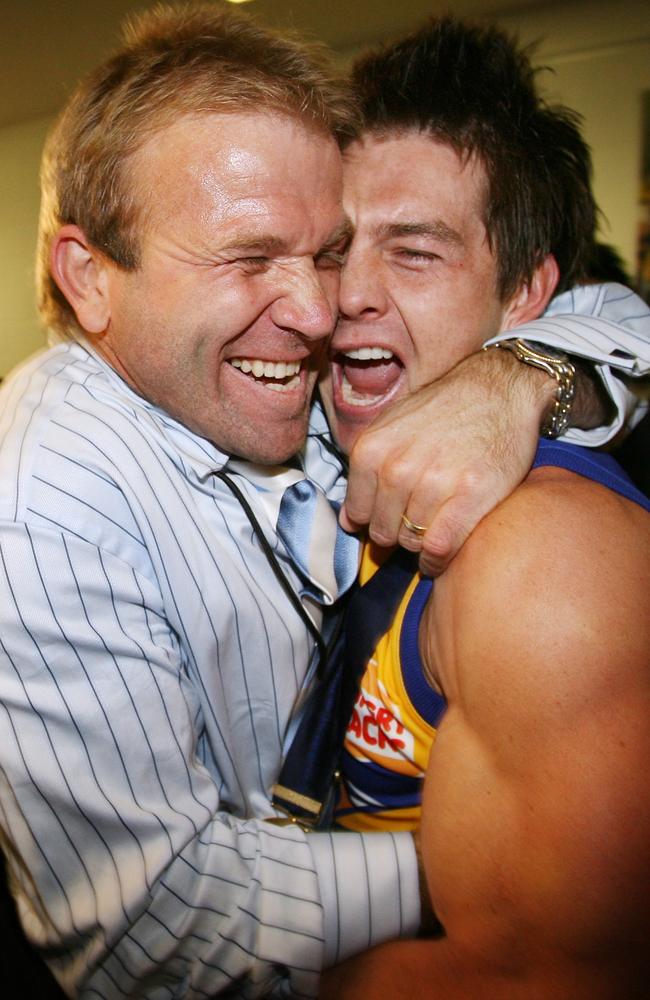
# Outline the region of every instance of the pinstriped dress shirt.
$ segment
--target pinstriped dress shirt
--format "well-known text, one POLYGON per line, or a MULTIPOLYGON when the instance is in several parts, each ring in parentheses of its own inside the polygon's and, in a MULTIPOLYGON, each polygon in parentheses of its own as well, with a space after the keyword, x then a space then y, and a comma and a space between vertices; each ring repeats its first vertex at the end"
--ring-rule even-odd
MULTIPOLYGON (((326 953, 330 960, 418 926, 417 870, 409 839, 311 835, 259 821, 270 814, 269 790, 277 776, 287 727, 311 657, 313 640, 275 581, 241 507, 213 474, 228 458, 132 392, 110 368, 79 345, 70 342, 32 361, 5 387, 0 430, 0 796, 2 822, 31 876, 12 866, 22 890, 19 901, 25 926, 44 949, 66 948, 65 958, 50 958, 55 974, 85 997, 204 997, 241 983, 241 996, 316 995, 318 973, 326 953), (329 886, 322 899, 318 878, 329 886)), ((334 498, 343 497, 339 466, 311 435, 304 458, 310 475, 334 498)), ((237 476, 273 544, 279 545, 251 486, 237 476)))
MULTIPOLYGON (((23 922, 70 993, 89 998, 209 997, 226 990, 237 996, 316 996, 319 968, 393 936, 415 932, 419 916, 416 862, 410 835, 311 834, 264 823, 292 714, 312 656, 312 639, 277 584, 240 505, 213 474, 228 458, 128 389, 113 371, 78 343, 53 348, 24 366, 2 389, 0 408, 0 820, 23 922)), ((325 424, 316 409, 305 453, 306 472, 334 499, 342 498, 340 470, 317 436, 325 424)), ((650 314, 608 348, 648 355, 650 314)), ((252 486, 236 476, 290 578, 293 573, 252 486)), ((606 356, 607 319, 601 319, 599 351, 606 356)), ((553 329, 569 328, 563 345, 571 347, 571 321, 561 318, 553 329)), ((531 324, 524 335, 544 342, 544 333, 531 324)))
POLYGON ((488 345, 498 340, 519 337, 541 343, 593 361, 604 387, 614 403, 615 412, 611 424, 586 431, 571 427, 564 436, 567 441, 587 447, 599 447, 610 441, 627 422, 632 425, 641 419, 648 408, 647 398, 638 399, 627 387, 636 379, 650 374, 650 308, 636 293, 618 283, 603 283, 576 287, 555 297, 550 303, 543 317, 490 339, 488 345), (628 381, 620 380, 622 374, 628 381))

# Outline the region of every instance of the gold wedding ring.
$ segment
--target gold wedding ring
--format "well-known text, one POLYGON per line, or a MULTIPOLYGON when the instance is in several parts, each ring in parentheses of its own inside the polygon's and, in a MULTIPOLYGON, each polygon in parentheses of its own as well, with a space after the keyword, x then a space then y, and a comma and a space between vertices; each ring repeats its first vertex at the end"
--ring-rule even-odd
POLYGON ((409 519, 406 514, 402 514, 401 519, 406 529, 419 536, 422 536, 426 533, 427 527, 416 524, 409 519))

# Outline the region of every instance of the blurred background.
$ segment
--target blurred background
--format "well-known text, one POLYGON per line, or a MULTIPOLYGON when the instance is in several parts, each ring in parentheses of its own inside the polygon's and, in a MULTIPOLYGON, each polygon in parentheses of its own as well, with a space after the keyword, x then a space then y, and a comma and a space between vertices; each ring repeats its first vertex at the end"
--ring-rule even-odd
MULTIPOLYGON (((650 3, 646 0, 452 0, 440 3, 425 0, 250 0, 244 8, 275 27, 294 26, 329 43, 342 67, 367 46, 392 39, 419 24, 427 15, 451 12, 473 18, 495 20, 527 42, 537 42, 536 63, 550 68, 540 78, 546 97, 574 107, 584 117, 584 133, 593 150, 596 197, 603 212, 601 238, 615 247, 633 278, 640 279, 643 260, 650 271, 650 3)), ((152 5, 139 0, 0 0, 0 262, 0 376, 45 342, 34 305, 33 264, 38 212, 38 171, 41 148, 49 125, 79 76, 99 62, 119 41, 119 22, 125 14, 152 5)))

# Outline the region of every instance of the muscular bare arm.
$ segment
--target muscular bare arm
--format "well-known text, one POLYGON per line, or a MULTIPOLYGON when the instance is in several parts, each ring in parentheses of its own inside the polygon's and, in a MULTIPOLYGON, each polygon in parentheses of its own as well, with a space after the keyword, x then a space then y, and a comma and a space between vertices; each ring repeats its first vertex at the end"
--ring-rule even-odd
POLYGON ((325 976, 323 997, 413 997, 414 992, 447 1000, 588 1000, 616 1000, 645 996, 650 975, 647 944, 650 933, 650 792, 646 775, 650 751, 650 631, 648 611, 650 533, 648 515, 605 490, 562 471, 541 470, 482 523, 437 586, 427 616, 422 653, 448 695, 449 707, 435 742, 426 784, 422 836, 425 867, 434 905, 446 932, 441 940, 396 943, 367 954, 325 976))

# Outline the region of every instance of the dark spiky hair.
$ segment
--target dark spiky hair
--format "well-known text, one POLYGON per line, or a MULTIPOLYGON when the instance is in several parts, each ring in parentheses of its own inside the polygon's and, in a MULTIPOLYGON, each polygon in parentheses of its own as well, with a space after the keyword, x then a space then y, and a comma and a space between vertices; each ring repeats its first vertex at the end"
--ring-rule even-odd
POLYGON ((361 58, 353 68, 352 81, 361 109, 364 130, 381 136, 416 130, 452 147, 462 158, 476 156, 486 171, 488 187, 484 217, 488 237, 498 262, 498 291, 504 301, 523 283, 530 281, 537 266, 549 252, 556 257, 560 271, 560 291, 586 278, 587 261, 594 243, 597 209, 591 189, 591 162, 589 149, 579 131, 579 115, 564 107, 547 105, 538 93, 529 51, 518 47, 516 39, 495 26, 480 26, 450 17, 432 19, 420 29, 396 43, 361 58))

